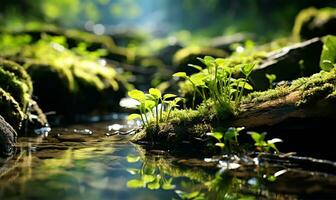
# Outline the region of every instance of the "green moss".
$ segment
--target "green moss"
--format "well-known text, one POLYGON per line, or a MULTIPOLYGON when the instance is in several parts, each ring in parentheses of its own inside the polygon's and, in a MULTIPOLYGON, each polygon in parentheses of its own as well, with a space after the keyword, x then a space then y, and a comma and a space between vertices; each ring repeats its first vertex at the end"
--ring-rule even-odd
POLYGON ((281 86, 276 87, 276 88, 261 92, 254 92, 248 95, 243 99, 243 103, 257 103, 264 102, 288 95, 290 93, 296 91, 302 93, 302 99, 298 105, 309 102, 314 99, 321 99, 325 97, 332 92, 333 92, 332 88, 333 86, 335 90, 336 82, 336 69, 333 69, 329 72, 322 71, 319 73, 315 74, 310 77, 304 77, 293 81, 292 84, 281 86))
POLYGON ((31 38, 29 35, 25 34, 19 35, 15 35, 8 33, 0 33, 0 56, 7 56, 14 55, 20 51, 21 47, 22 47, 30 43, 31 42, 31 38))
POLYGON ((285 96, 289 94, 290 92, 289 87, 287 86, 279 86, 274 89, 266 90, 268 91, 257 92, 253 92, 249 94, 245 97, 243 98, 242 103, 256 103, 263 102, 271 100, 285 96))
POLYGON ((21 81, 25 83, 28 88, 28 93, 31 94, 32 94, 33 89, 32 82, 30 77, 24 68, 18 64, 12 61, 0 59, 0 66, 5 70, 9 72, 15 73, 13 74, 21 81))
POLYGON ((323 86, 315 87, 314 87, 303 92, 302 96, 302 100, 301 100, 296 104, 299 106, 310 104, 314 103, 324 98, 333 93, 335 89, 335 85, 327 83, 326 82, 323 86))
POLYGON ((15 74, 6 70, 0 66, 0 84, 1 88, 2 88, 13 96, 15 100, 19 103, 20 107, 24 110, 26 109, 29 103, 30 99, 30 95, 28 86, 23 82, 19 80, 15 74))
POLYGON ((297 15, 293 29, 293 36, 296 40, 300 40, 303 36, 303 38, 307 38, 317 36, 322 36, 327 34, 328 28, 324 27, 325 28, 319 27, 322 25, 332 18, 336 18, 336 9, 334 8, 327 8, 317 9, 312 7, 303 10, 297 15))
POLYGON ((4 117, 6 121, 16 129, 16 130, 20 128, 21 126, 21 124, 25 118, 26 115, 25 115, 20 106, 17 102, 11 95, 11 94, 0 88, 0 115, 4 117))
MULTIPOLYGON (((41 40, 37 43, 26 47, 21 51, 20 56, 23 57, 26 63, 25 65, 34 82, 34 88, 35 94, 40 100, 41 106, 47 110, 55 110, 62 113, 74 111, 79 112, 82 110, 89 110, 106 97, 102 94, 107 91, 115 94, 126 87, 123 77, 117 73, 113 67, 105 64, 104 62, 99 62, 95 57, 86 57, 80 56, 72 51, 57 43, 47 40, 41 40), (63 97, 59 101, 59 96, 63 97)), ((120 98, 119 94, 115 97, 120 98)))

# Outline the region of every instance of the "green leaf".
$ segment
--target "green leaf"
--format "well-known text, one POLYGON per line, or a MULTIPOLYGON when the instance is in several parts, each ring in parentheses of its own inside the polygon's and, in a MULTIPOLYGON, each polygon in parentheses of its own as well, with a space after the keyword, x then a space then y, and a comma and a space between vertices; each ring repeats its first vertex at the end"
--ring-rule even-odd
POLYGON ((146 183, 149 183, 154 181, 155 180, 155 176, 147 174, 145 174, 142 176, 142 180, 146 183))
POLYGON ((266 78, 270 81, 268 82, 274 82, 276 79, 277 78, 275 74, 265 74, 266 78))
POLYGON ((158 99, 161 98, 161 91, 155 88, 150 88, 149 90, 149 94, 150 94, 158 99))
POLYGON ((209 136, 211 136, 217 139, 218 140, 222 139, 223 135, 223 133, 219 132, 210 132, 206 134, 209 136))
POLYGON ((244 87, 244 89, 249 90, 253 90, 253 87, 248 83, 244 80, 242 79, 237 79, 239 80, 235 80, 231 85, 232 86, 234 86, 242 88, 244 87))
POLYGON ((176 186, 172 184, 173 178, 168 179, 166 182, 163 183, 162 188, 162 189, 166 190, 170 190, 175 189, 176 186))
POLYGON ((236 128, 230 127, 231 128, 227 128, 229 129, 225 132, 224 139, 225 140, 227 141, 232 139, 238 136, 239 134, 236 128))
POLYGON ((196 85, 194 86, 205 86, 204 78, 205 78, 203 74, 199 73, 195 74, 194 73, 191 77, 190 75, 190 81, 194 84, 196 85))
POLYGON ((276 177, 272 175, 270 176, 268 176, 267 179, 268 181, 272 182, 276 181, 276 177))
POLYGON ((179 77, 184 78, 188 77, 186 73, 184 72, 178 72, 174 74, 173 73, 173 77, 179 77))
POLYGON ((191 67, 192 67, 198 70, 198 71, 202 71, 203 69, 203 68, 197 65, 189 64, 187 65, 191 67))
POLYGON ((215 64, 215 58, 214 58, 210 56, 206 56, 202 59, 200 58, 197 59, 199 60, 205 64, 206 66, 211 67, 215 66, 216 62, 215 64))
POLYGON ((165 94, 163 97, 164 99, 173 98, 177 96, 178 95, 172 94, 165 94))
POLYGON ((227 60, 222 58, 217 58, 215 61, 217 65, 222 66, 226 66, 227 60))
POLYGON ((261 134, 256 132, 248 132, 248 134, 250 134, 252 138, 256 143, 261 143, 259 142, 264 141, 265 134, 261 134))
POLYGON ((133 179, 127 182, 127 187, 130 188, 141 188, 145 186, 145 182, 144 184, 143 180, 133 179))
POLYGON ((242 73, 246 76, 249 76, 253 69, 255 65, 255 64, 250 63, 248 64, 244 64, 241 69, 242 73))
POLYGON ((130 163, 134 163, 139 161, 141 159, 139 158, 141 157, 137 156, 128 155, 127 157, 127 161, 130 163))
POLYGON ((283 142, 281 139, 277 138, 273 138, 273 139, 267 141, 267 142, 272 144, 276 143, 283 142))
POLYGON ((145 100, 146 98, 145 94, 143 94, 145 93, 139 90, 132 90, 128 92, 128 96, 131 98, 132 98, 141 102, 145 100))
POLYGON ((333 68, 336 61, 336 36, 332 36, 331 35, 324 37, 323 40, 324 43, 323 48, 321 55, 320 62, 320 66, 322 70, 329 71, 333 68))
POLYGON ((144 105, 145 103, 145 107, 148 111, 149 110, 153 109, 156 105, 156 103, 152 100, 145 100, 144 105))
POLYGON ((127 119, 131 121, 131 120, 140 119, 141 119, 141 115, 139 114, 132 114, 130 115, 129 115, 127 119))
POLYGON ((152 190, 156 190, 160 188, 160 183, 156 181, 155 182, 149 183, 147 187, 148 187, 148 189, 152 190))
POLYGON ((225 146, 225 144, 223 143, 215 143, 215 146, 217 146, 223 149, 225 146))

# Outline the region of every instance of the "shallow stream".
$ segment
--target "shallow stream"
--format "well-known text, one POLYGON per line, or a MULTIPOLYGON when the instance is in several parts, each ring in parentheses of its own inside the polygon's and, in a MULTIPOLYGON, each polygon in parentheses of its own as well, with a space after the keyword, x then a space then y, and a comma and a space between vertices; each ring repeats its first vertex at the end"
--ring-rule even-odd
POLYGON ((208 159, 198 155, 187 155, 158 150, 147 150, 128 141, 129 135, 123 133, 133 127, 125 123, 123 115, 113 115, 110 121, 82 124, 61 128, 55 128, 45 137, 31 138, 33 137, 20 138, 15 155, 7 159, 0 159, 0 199, 10 200, 15 199, 35 200, 42 199, 68 200, 123 199, 145 200, 166 199, 329 199, 336 198, 336 166, 335 162, 295 157, 283 158, 252 159, 252 163, 243 158, 238 158, 228 161, 212 159, 208 159))

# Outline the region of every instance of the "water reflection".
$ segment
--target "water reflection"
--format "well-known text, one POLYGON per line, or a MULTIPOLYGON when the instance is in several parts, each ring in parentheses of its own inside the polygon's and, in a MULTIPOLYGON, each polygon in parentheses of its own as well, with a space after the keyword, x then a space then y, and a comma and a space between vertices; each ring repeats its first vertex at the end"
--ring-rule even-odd
MULTIPOLYGON (((14 157, 4 160, 0 160, 0 199, 69 199, 73 200, 80 199, 137 199, 249 199, 299 199, 319 197, 329 197, 336 194, 335 187, 336 181, 335 174, 323 172, 312 172, 307 169, 303 170, 299 164, 285 159, 273 163, 266 159, 262 160, 241 162, 230 160, 231 164, 225 163, 225 158, 217 159, 192 158, 188 156, 172 156, 162 151, 146 150, 136 145, 129 143, 126 136, 120 135, 106 136, 106 133, 116 128, 122 130, 121 125, 117 127, 116 123, 81 125, 64 129, 53 129, 47 138, 21 138, 18 147, 18 151, 14 157), (232 163, 237 165, 232 168, 232 163)), ((329 169, 336 169, 329 166, 334 163, 328 163, 329 169)))

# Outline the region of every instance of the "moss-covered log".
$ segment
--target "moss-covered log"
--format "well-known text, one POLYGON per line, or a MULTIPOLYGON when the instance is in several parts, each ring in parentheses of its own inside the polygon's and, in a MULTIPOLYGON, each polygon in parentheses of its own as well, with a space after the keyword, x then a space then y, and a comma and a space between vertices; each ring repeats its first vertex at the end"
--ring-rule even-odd
MULTIPOLYGON (((206 145, 206 141, 209 139, 206 133, 215 129, 224 130, 229 127, 244 127, 248 130, 267 130, 271 131, 285 126, 287 131, 291 131, 300 129, 306 131, 307 133, 316 131, 316 129, 312 130, 305 129, 304 126, 309 126, 311 122, 315 120, 316 125, 320 130, 324 130, 326 124, 336 119, 336 68, 329 72, 322 71, 310 77, 297 79, 292 84, 288 85, 279 86, 274 89, 262 92, 254 92, 243 99, 239 113, 234 116, 226 116, 213 104, 201 105, 197 111, 193 110, 182 110, 174 113, 171 120, 160 124, 158 127, 154 124, 147 128, 140 131, 134 136, 133 141, 137 142, 154 140, 154 143, 164 144, 166 146, 184 145, 186 143, 206 145), (301 127, 297 127, 299 123, 301 127)), ((329 124, 332 126, 336 129, 334 124, 329 124)))

